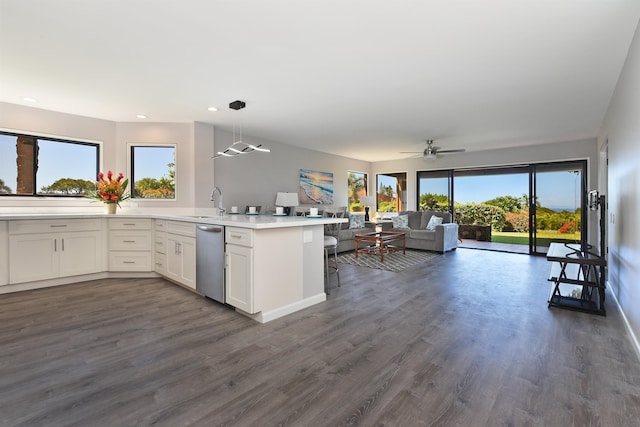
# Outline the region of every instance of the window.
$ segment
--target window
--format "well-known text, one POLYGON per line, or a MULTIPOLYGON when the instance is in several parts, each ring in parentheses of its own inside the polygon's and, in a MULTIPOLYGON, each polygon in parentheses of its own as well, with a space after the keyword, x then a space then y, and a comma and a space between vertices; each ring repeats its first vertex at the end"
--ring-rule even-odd
POLYGON ((406 202, 406 173, 402 172, 403 173, 397 173, 381 174, 377 175, 377 212, 399 212, 405 210, 406 202))
POLYGON ((68 140, 7 132, 0 132, 0 195, 9 195, 32 196, 38 195, 49 196, 83 197, 86 191, 95 188, 95 182, 99 169, 99 143, 94 143, 68 140))
POLYGON ((132 198, 155 199, 175 199, 175 145, 131 145, 131 168, 132 198))
POLYGON ((419 210, 429 210, 445 212, 449 212, 451 208, 452 179, 453 175, 451 171, 443 170, 445 171, 418 171, 418 201, 417 205, 419 210))
POLYGON ((360 202, 360 197, 367 195, 368 182, 367 181, 367 174, 365 173, 353 171, 348 171, 348 192, 349 212, 359 212, 364 210, 364 206, 360 202))

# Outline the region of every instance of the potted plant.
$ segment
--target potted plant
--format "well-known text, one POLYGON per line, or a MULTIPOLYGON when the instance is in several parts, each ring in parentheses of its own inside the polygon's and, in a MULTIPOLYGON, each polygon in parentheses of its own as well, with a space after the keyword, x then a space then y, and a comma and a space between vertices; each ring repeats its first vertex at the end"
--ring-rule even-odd
POLYGON ((131 195, 126 189, 128 185, 128 179, 125 179, 123 173, 119 173, 116 178, 110 169, 105 176, 101 171, 98 175, 98 179, 96 183, 96 189, 88 193, 86 197, 103 202, 107 207, 107 213, 115 215, 116 207, 120 207, 120 202, 129 199, 131 195))

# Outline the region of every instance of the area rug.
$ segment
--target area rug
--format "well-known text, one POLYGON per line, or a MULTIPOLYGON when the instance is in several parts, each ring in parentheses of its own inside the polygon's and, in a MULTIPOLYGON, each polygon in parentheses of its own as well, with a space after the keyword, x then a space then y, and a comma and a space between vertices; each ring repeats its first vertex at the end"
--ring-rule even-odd
POLYGON ((350 252, 338 255, 338 262, 353 265, 378 269, 396 272, 401 271, 406 268, 438 257, 441 254, 434 252, 420 251, 410 250, 406 250, 406 254, 399 252, 394 252, 390 254, 385 254, 384 258, 384 262, 380 262, 380 257, 372 254, 359 254, 357 259, 354 252, 350 252))

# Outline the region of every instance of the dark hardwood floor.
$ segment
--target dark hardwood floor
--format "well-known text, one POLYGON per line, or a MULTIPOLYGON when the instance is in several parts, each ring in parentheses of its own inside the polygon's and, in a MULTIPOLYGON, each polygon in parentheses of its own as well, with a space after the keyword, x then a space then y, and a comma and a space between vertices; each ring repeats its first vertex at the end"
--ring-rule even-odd
POLYGON ((111 279, 0 296, 0 426, 202 426, 225 425, 252 426, 340 426, 344 425, 385 426, 453 425, 470 426, 640 426, 640 364, 611 297, 607 301, 607 317, 547 308, 548 266, 545 259, 516 254, 461 249, 399 273, 341 265, 341 288, 334 288, 325 303, 263 325, 160 279, 129 280, 111 279))

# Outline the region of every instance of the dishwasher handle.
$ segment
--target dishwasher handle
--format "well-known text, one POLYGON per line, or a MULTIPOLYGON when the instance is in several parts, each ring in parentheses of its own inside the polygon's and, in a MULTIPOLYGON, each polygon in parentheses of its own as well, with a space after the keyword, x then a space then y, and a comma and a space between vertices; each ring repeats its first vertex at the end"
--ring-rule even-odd
POLYGON ((197 227, 200 230, 208 232, 213 232, 218 233, 223 231, 223 228, 219 226, 202 224, 198 224, 197 227))

